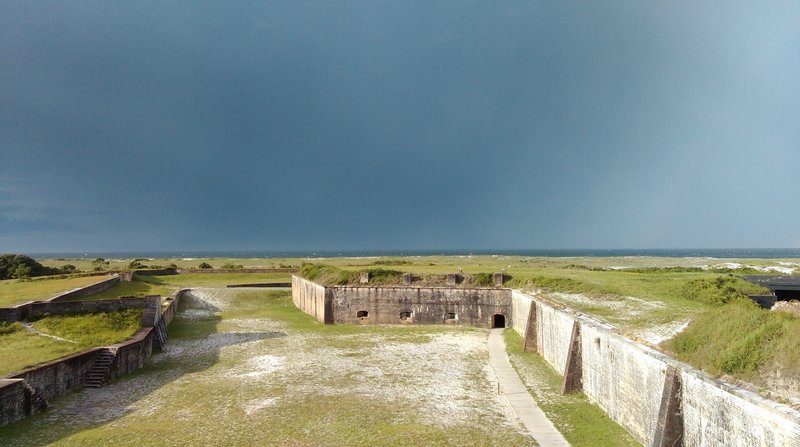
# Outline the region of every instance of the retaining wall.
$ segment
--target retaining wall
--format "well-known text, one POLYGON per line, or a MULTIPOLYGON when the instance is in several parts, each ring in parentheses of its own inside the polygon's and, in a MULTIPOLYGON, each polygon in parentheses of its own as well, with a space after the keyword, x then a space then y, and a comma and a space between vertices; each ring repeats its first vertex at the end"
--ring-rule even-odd
MULTIPOLYGON (((134 371, 142 367, 148 358, 152 355, 155 330, 151 326, 141 329, 126 341, 111 346, 94 348, 15 373, 0 377, 0 426, 7 424, 31 415, 35 410, 32 405, 33 393, 39 398, 50 399, 83 387, 83 378, 92 367, 101 350, 110 349, 116 353, 110 372, 110 378, 114 379, 134 371)), ((184 290, 182 290, 173 298, 168 298, 169 305, 162 307, 162 317, 167 325, 173 318, 184 290)))
POLYGON ((249 268, 223 269, 214 268, 210 269, 180 269, 176 272, 180 274, 209 273, 295 273, 299 270, 295 268, 249 268))
POLYGON ((397 324, 403 323, 426 324, 465 324, 482 327, 492 327, 492 315, 501 314, 506 317, 506 325, 511 318, 511 294, 509 289, 476 288, 410 287, 334 286, 329 288, 333 301, 333 323, 344 323, 397 324), (368 311, 368 316, 365 320, 357 317, 358 311, 368 311), (411 312, 411 319, 401 319, 401 312, 411 312), (456 314, 454 319, 448 319, 448 313, 456 314))
MULTIPOLYGON (((49 399, 82 387, 82 379, 86 373, 90 369, 102 348, 98 347, 68 356, 3 377, 9 379, 23 379, 29 385, 36 390, 37 394, 45 399, 49 399)), ((0 421, 1 426, 4 421, 0 421)))
POLYGON ((300 277, 292 275, 292 298, 295 306, 324 323, 332 323, 332 295, 327 291, 325 287, 300 277))
POLYGON ((145 302, 144 298, 127 297, 114 300, 80 301, 36 302, 30 302, 10 308, 0 308, 0 321, 11 322, 37 318, 48 315, 83 314, 87 313, 110 312, 133 308, 135 309, 144 308, 145 302))
POLYGON ((164 268, 162 269, 143 269, 133 271, 134 275, 151 276, 174 275, 178 274, 178 270, 174 268, 164 268))
MULTIPOLYGON (((28 317, 31 313, 33 308, 40 305, 50 303, 69 302, 75 299, 99 293, 112 287, 118 284, 122 281, 130 281, 131 273, 123 273, 84 287, 72 290, 55 296, 45 301, 32 301, 14 306, 5 308, 0 308, 0 321, 7 322, 18 321, 28 317)), ((52 309, 59 309, 56 305, 52 309)))
POLYGON ((4 421, 12 421, 24 418, 33 412, 33 399, 27 387, 22 379, 0 379, 0 426, 2 426, 4 421))
POLYGON ((325 287, 304 278, 292 275, 292 295, 295 306, 324 323, 353 324, 466 324, 483 327, 491 327, 493 314, 503 314, 506 318, 506 324, 512 321, 511 314, 511 291, 507 289, 479 288, 415 287, 335 286, 325 287), (403 311, 411 311, 411 318, 400 319, 403 311), (368 311, 368 316, 364 318, 357 317, 360 311, 368 311), (447 319, 447 313, 455 313, 455 319, 447 319))
POLYGON ((524 337, 526 347, 530 345, 555 369, 564 375, 577 374, 582 392, 644 445, 661 445, 677 432, 682 435, 682 446, 800 446, 800 413, 787 406, 762 398, 758 395, 712 379, 704 373, 652 349, 616 334, 612 327, 568 310, 541 297, 514 291, 512 297, 514 312, 523 312, 532 306, 535 311, 517 315, 513 328, 524 337), (573 345, 573 334, 577 335, 573 345))
POLYGON ((77 298, 83 297, 99 293, 112 287, 121 282, 121 278, 118 274, 105 280, 87 286, 58 295, 48 300, 51 302, 75 300, 77 298))

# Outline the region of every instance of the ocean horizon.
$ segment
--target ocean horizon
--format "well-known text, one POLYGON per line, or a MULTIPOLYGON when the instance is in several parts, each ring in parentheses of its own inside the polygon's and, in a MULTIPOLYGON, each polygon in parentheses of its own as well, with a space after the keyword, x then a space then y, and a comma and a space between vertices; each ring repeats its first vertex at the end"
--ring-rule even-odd
POLYGON ((762 248, 702 249, 691 248, 687 249, 471 249, 421 249, 347 250, 218 250, 154 251, 58 252, 27 253, 31 256, 40 259, 93 259, 97 257, 112 259, 155 258, 161 259, 208 258, 312 258, 410 256, 488 256, 561 257, 666 257, 683 258, 690 257, 715 258, 800 258, 800 248, 762 248))

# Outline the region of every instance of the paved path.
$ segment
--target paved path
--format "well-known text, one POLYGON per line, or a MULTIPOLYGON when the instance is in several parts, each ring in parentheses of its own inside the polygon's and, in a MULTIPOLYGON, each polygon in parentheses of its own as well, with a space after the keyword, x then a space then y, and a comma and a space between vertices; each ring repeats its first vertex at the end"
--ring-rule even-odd
POLYGON ((503 334, 503 329, 492 329, 488 338, 489 362, 496 375, 500 386, 500 393, 506 397, 518 416, 533 438, 542 446, 569 446, 569 444, 557 430, 538 406, 511 365, 506 350, 503 334))

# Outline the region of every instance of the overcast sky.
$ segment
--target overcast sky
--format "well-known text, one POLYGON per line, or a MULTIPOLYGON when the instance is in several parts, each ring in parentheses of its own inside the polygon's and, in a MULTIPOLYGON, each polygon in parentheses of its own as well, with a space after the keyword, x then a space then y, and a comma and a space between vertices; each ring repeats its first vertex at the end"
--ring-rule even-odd
POLYGON ((172 250, 579 248, 671 248, 800 247, 800 2, 670 2, 436 1, 44 2, 2 0, 0 14, 0 252, 172 250))

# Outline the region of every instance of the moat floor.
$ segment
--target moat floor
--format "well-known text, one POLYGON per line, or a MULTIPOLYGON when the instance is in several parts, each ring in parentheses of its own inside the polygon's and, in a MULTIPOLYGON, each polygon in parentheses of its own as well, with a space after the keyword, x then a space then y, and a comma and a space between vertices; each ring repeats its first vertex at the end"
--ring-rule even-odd
POLYGON ((0 429, 0 446, 69 445, 158 445, 162 446, 195 445, 367 446, 378 445, 503 445, 523 446, 536 444, 504 396, 497 394, 497 376, 488 364, 487 331, 471 328, 388 326, 322 326, 294 308, 286 291, 198 289, 186 300, 170 329, 170 339, 164 352, 154 355, 142 371, 101 389, 81 391, 56 400, 48 411, 0 429))
POLYGON ((500 394, 505 397, 521 421, 536 441, 545 446, 569 446, 568 442, 547 417, 537 404, 510 363, 503 337, 503 329, 492 329, 488 339, 489 363, 495 373, 499 386, 500 394))

